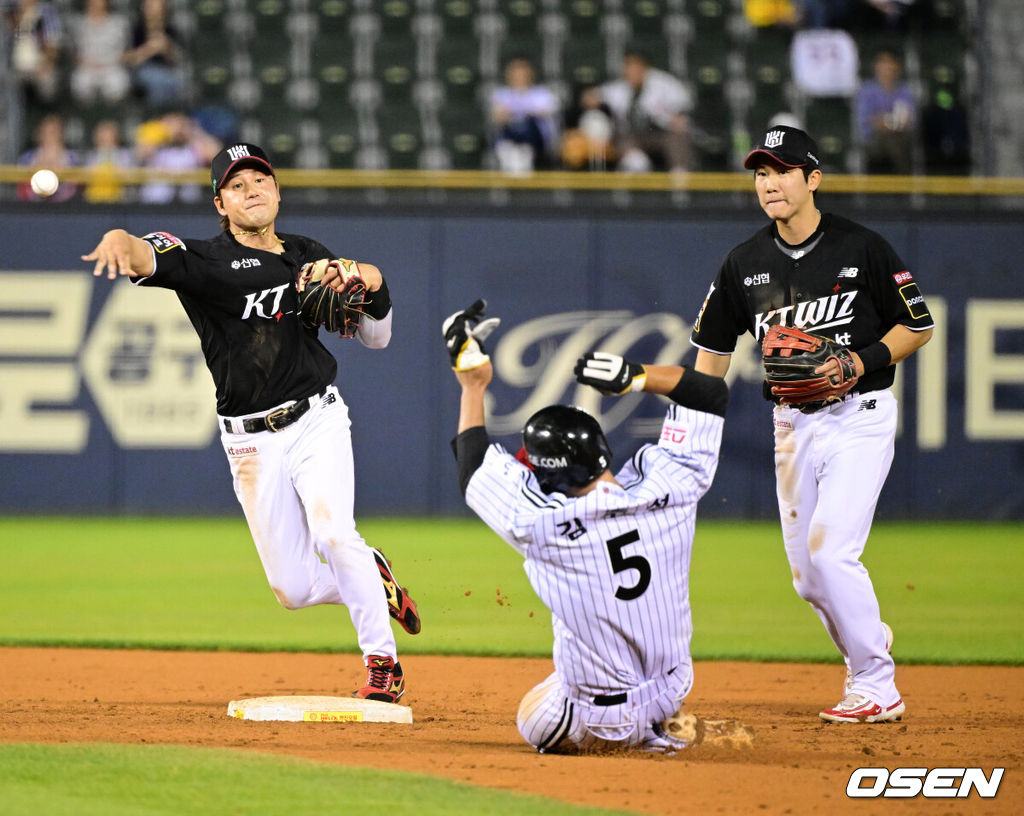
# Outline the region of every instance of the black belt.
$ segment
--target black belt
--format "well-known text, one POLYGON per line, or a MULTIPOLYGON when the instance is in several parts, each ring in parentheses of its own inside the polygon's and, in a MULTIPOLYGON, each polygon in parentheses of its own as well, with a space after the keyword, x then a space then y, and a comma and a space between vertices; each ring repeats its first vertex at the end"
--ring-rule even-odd
MULTIPOLYGON (((275 433, 280 431, 297 421, 309 410, 314 399, 319 399, 322 395, 318 393, 308 398, 297 401, 291 406, 274 410, 262 417, 248 418, 241 421, 244 432, 249 433, 257 433, 267 431, 275 433)), ((230 422, 225 419, 224 424, 225 428, 229 433, 233 432, 230 422)))
POLYGON ((627 692, 605 695, 603 694, 594 696, 593 700, 594 706, 608 707, 622 704, 627 702, 627 692))
MULTIPOLYGON (((608 707, 622 704, 627 702, 628 696, 628 692, 619 692, 621 693, 594 695, 593 700, 593 705, 601 707, 608 707)), ((666 676, 671 676, 676 670, 678 666, 666 671, 666 676)))

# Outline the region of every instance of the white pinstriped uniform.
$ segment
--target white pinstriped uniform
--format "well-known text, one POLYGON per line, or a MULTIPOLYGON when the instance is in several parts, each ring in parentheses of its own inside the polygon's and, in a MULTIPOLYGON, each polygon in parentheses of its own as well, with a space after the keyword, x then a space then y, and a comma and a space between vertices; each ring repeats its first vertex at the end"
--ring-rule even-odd
POLYGON ((491 445, 467 487, 466 502, 496 532, 525 558, 524 567, 534 591, 552 612, 555 673, 525 696, 519 712, 519 729, 525 740, 542 751, 568 746, 593 747, 602 740, 654 750, 680 746, 660 737, 653 727, 675 712, 692 685, 692 668, 689 648, 692 629, 688 590, 689 569, 697 502, 710 486, 716 469, 723 425, 722 417, 673 404, 668 408, 658 445, 643 445, 615 476, 618 485, 605 481, 581 498, 542 493, 533 474, 499 445, 491 445))

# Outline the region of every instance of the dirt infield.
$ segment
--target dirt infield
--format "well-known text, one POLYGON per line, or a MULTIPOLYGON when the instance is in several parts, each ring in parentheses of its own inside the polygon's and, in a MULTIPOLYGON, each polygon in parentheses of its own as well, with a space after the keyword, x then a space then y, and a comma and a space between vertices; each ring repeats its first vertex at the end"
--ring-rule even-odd
POLYGON ((518 738, 513 715, 522 694, 551 671, 547 660, 407 656, 403 661, 410 689, 403 701, 414 709, 414 725, 358 725, 243 722, 226 716, 227 702, 240 697, 286 694, 347 694, 364 679, 358 658, 350 655, 216 653, 0 648, 3 703, 0 741, 157 743, 235 748, 290 754, 328 762, 424 772, 490 787, 536 793, 573 803, 635 810, 651 814, 710 813, 1018 813, 1024 800, 1024 707, 1024 668, 901 667, 897 677, 909 711, 902 723, 873 726, 827 726, 818 722, 817 710, 838 698, 843 672, 838 666, 699 662, 687 707, 705 718, 736 718, 754 727, 754 747, 741 750, 702 746, 672 757, 635 755, 572 757, 536 755, 518 738), (939 800, 848 800, 845 790, 852 768, 895 767, 1006 767, 998 797, 939 800))

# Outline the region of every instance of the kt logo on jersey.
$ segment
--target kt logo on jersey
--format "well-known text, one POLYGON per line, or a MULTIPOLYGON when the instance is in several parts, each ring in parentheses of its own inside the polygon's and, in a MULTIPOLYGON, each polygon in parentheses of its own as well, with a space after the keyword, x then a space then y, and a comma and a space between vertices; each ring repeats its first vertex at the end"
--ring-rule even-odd
POLYGON ((241 317, 244 321, 254 315, 263 318, 271 318, 279 320, 282 314, 280 307, 284 293, 291 284, 286 283, 275 287, 257 292, 245 294, 245 306, 241 317))
POLYGON ((816 331, 848 324, 852 321, 854 316, 853 303, 858 294, 856 290, 826 296, 773 310, 755 315, 756 339, 761 341, 773 321, 786 325, 790 325, 816 331))

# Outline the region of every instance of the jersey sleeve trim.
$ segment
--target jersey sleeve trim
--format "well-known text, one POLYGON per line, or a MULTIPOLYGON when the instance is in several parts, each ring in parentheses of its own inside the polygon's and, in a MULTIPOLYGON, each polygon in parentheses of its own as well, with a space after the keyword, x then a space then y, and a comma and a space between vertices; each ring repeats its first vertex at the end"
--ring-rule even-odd
POLYGON ((157 264, 156 251, 152 244, 147 241, 150 247, 152 265, 150 273, 148 276, 144 275, 130 275, 129 280, 132 285, 138 285, 143 281, 156 275, 157 271, 157 264))
POLYGON ((643 482, 646 477, 644 465, 644 454, 654 446, 648 444, 643 446, 636 451, 631 459, 631 464, 636 476, 621 486, 627 490, 643 482))
POLYGON ((697 348, 719 356, 729 356, 735 352, 735 345, 732 350, 725 351, 719 350, 702 345, 698 343, 691 337, 690 344, 697 348))

